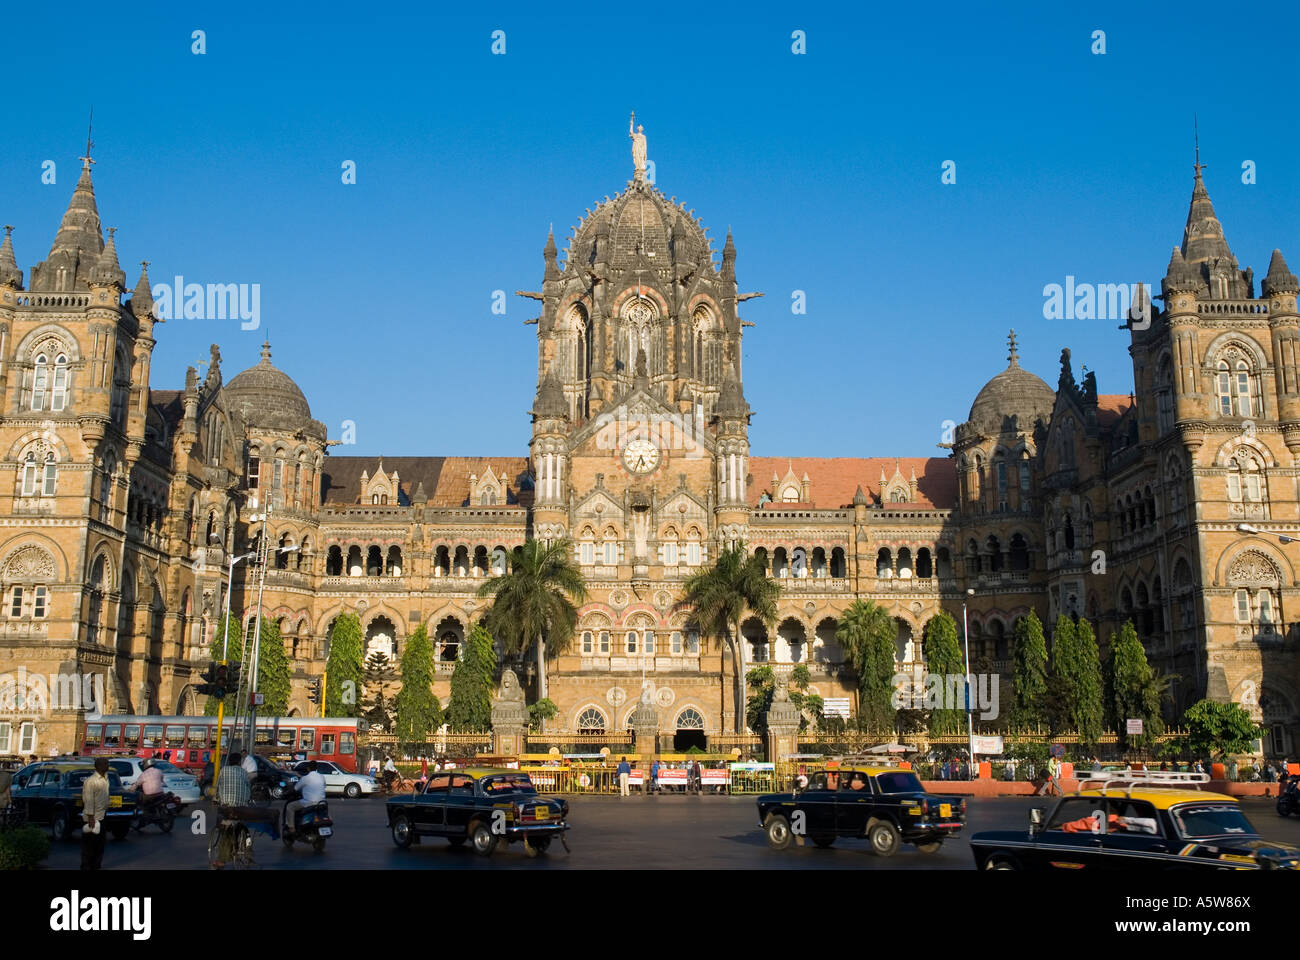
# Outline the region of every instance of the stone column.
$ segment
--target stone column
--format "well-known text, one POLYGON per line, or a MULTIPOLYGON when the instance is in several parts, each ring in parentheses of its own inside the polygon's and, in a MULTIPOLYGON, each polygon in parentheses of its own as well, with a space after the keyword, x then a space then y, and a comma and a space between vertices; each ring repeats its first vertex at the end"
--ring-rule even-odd
POLYGON ((524 694, 515 673, 508 668, 503 673, 500 685, 491 705, 491 720, 493 735, 493 751, 498 756, 517 756, 525 752, 525 736, 528 726, 528 716, 524 694))
POLYGON ((801 718, 799 709, 790 701, 786 677, 777 677, 773 700, 766 714, 767 731, 767 757, 770 762, 779 762, 798 752, 797 740, 801 718))
POLYGON ((647 761, 657 753, 657 739, 659 727, 658 712, 648 696, 643 696, 638 706, 631 716, 630 721, 635 736, 634 751, 641 756, 643 761, 647 761))

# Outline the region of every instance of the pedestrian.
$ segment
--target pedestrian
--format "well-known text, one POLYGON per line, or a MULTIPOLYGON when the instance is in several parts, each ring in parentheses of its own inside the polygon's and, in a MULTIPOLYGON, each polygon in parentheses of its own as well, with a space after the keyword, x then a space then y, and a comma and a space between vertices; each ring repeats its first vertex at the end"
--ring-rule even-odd
POLYGON ((660 761, 656 755, 651 767, 651 781, 652 783, 651 792, 657 791, 658 786, 658 781, 660 766, 660 761))
POLYGON ((0 815, 4 814, 11 804, 11 787, 13 776, 13 772, 7 763, 0 766, 0 815))
POLYGON ((422 773, 421 778, 422 782, 427 782, 428 778, 428 758, 424 756, 421 756, 421 767, 422 773))
POLYGON ((940 779, 946 782, 949 778, 949 762, 944 762, 940 768, 940 779))
POLYGON ((1099 758, 1095 754, 1092 759, 1092 771, 1094 774, 1102 772, 1102 765, 1099 758))
POLYGON ((616 770, 617 778, 621 797, 626 797, 630 796, 629 787, 629 780, 631 768, 625 756, 621 758, 616 770))
POLYGON ((100 757, 95 760, 93 773, 86 778, 82 789, 83 814, 81 870, 97 870, 101 868, 107 833, 105 820, 110 798, 110 786, 108 778, 109 765, 107 757, 100 757))
POLYGON ((1227 765, 1227 779, 1231 781, 1236 781, 1238 777, 1238 763, 1235 758, 1231 758, 1227 765))
POLYGON ((697 794, 702 793, 702 768, 697 758, 692 762, 690 774, 691 786, 697 794))

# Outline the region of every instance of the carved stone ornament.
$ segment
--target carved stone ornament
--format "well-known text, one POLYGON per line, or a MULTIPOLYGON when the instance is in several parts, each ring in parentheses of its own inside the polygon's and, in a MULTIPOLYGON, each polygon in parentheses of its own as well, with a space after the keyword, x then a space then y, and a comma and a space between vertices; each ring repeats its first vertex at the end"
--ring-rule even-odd
POLYGON ((608 689, 606 696, 606 701, 612 706, 617 707, 626 702, 627 694, 623 687, 615 686, 608 689))
POLYGON ((1271 560, 1256 551, 1247 551, 1236 558, 1229 567, 1228 578, 1229 585, 1249 588, 1276 587, 1280 581, 1278 570, 1271 560))
POLYGON ((4 568, 6 582, 25 582, 55 579, 56 567, 52 556, 44 549, 35 545, 28 545, 20 548, 9 556, 4 568))
POLYGON ((655 694, 655 700, 659 706, 666 708, 671 706, 675 701, 675 693, 671 688, 665 687, 660 687, 655 694))

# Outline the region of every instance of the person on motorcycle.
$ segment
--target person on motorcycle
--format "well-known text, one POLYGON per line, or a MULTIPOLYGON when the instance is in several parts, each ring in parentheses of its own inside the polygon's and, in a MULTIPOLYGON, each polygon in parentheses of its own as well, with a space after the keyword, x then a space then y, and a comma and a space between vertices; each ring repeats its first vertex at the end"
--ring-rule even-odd
POLYGON ((398 776, 398 771, 390 754, 386 759, 383 769, 383 778, 386 789, 391 790, 394 779, 398 776))
POLYGON ((325 800, 326 792, 326 784, 324 776, 318 771, 316 761, 308 761, 306 765, 306 773, 295 786, 300 798, 286 804, 284 814, 284 829, 294 829, 296 813, 303 808, 325 800))
POLYGON ((166 797, 162 772, 151 759, 146 759, 142 764, 142 772, 135 784, 135 790, 139 796, 142 811, 155 806, 161 802, 166 797))
POLYGON ((215 790, 216 802, 222 817, 250 822, 264 822, 269 825, 274 839, 279 839, 279 819, 272 808, 251 805, 251 791, 249 779, 241 763, 241 754, 233 752, 219 774, 215 790))

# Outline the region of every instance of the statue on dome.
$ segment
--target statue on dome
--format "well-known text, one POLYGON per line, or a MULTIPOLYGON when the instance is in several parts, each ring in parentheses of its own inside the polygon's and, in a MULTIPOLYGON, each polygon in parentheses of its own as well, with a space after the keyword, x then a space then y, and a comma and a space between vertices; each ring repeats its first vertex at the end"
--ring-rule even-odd
POLYGON ((629 122, 629 136, 632 141, 632 149, 635 171, 635 180, 642 183, 645 179, 647 156, 647 142, 643 130, 643 126, 635 125, 635 114, 633 110, 629 122))

